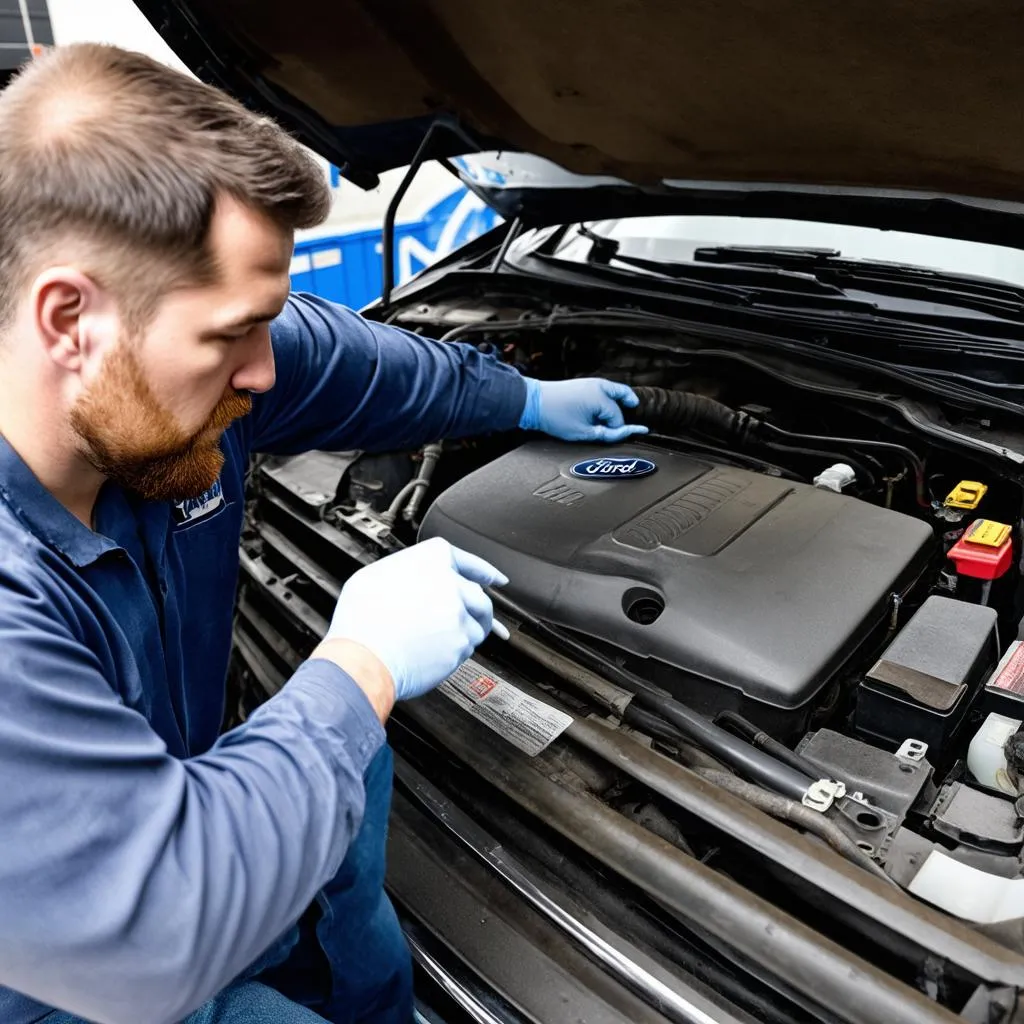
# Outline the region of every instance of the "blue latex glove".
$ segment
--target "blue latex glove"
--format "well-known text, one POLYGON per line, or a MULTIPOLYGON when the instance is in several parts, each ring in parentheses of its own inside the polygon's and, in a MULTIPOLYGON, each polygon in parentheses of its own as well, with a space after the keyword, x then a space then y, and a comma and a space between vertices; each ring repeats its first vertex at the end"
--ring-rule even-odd
POLYGON ((490 631, 508 640, 506 627, 493 620, 492 604, 482 587, 507 584, 507 578, 486 561, 454 547, 442 539, 435 538, 379 560, 353 574, 342 590, 326 638, 351 640, 367 648, 385 665, 394 680, 396 701, 420 696, 439 684, 467 659, 490 631))
POLYGON ((632 409, 638 405, 638 399, 632 389, 626 385, 599 378, 584 378, 559 381, 542 381, 524 377, 527 387, 526 402, 519 423, 522 429, 539 430, 565 441, 592 441, 619 442, 632 435, 646 434, 649 428, 639 425, 625 425, 621 405, 632 409))

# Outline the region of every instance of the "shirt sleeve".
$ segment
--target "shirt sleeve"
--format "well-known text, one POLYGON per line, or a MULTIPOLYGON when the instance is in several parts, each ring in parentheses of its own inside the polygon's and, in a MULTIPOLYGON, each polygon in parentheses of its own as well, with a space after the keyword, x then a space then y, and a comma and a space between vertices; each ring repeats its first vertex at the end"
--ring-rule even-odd
POLYGON ((371 322, 349 309, 311 295, 293 294, 271 328, 278 378, 272 390, 254 398, 251 444, 253 451, 288 455, 313 449, 381 451, 410 449, 441 440, 515 428, 527 398, 525 381, 515 369, 469 345, 441 343, 395 327, 371 322))
POLYGON ((319 888, 337 872, 364 813, 363 772, 383 742, 383 731, 364 695, 347 675, 329 661, 307 660, 277 695, 203 755, 185 761, 173 758, 142 716, 122 704, 101 674, 98 660, 57 611, 63 598, 0 567, 0 920, 0 984, 101 1024, 171 1023, 186 1016, 222 989, 296 922, 319 888))

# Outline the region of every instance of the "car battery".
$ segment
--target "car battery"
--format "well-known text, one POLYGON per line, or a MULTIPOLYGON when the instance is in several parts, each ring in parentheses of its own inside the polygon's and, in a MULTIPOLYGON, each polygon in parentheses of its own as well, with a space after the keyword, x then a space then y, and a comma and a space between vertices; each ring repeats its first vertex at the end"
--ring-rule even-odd
POLYGON ((984 519, 978 519, 972 522, 946 555, 955 565, 958 576, 964 587, 958 587, 958 594, 963 589, 977 599, 978 603, 987 604, 991 603, 993 583, 1005 577, 1013 563, 1013 544, 1011 527, 1006 524, 984 519))
POLYGON ((941 596, 929 597, 862 680, 856 695, 854 726, 859 734, 893 748, 912 738, 928 744, 932 763, 940 759, 943 750, 961 729, 967 712, 998 659, 997 615, 994 609, 941 596))

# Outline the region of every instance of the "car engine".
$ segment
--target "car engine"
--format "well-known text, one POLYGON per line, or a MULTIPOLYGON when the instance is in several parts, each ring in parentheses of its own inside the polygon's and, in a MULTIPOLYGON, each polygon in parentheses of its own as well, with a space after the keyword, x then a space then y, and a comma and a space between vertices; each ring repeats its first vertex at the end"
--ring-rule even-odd
POLYGON ((704 714, 735 710, 774 734, 786 736, 804 731, 816 699, 851 656, 891 618, 894 605, 917 580, 933 551, 933 531, 917 519, 826 490, 642 444, 594 447, 540 441, 527 444, 468 475, 439 496, 423 522, 420 537, 439 536, 492 562, 509 577, 508 595, 547 621, 571 629, 628 657, 633 670, 656 680, 677 697, 704 714))

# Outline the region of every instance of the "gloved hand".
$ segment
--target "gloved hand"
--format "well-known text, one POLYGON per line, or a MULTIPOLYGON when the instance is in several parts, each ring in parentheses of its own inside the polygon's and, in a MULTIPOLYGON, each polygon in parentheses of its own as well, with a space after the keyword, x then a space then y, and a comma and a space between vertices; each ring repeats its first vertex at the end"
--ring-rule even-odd
POLYGON ((346 639, 369 649, 386 667, 394 680, 396 701, 419 696, 434 688, 466 660, 491 630, 506 640, 509 632, 492 618, 492 603, 481 587, 507 584, 507 578, 486 561, 454 547, 443 539, 435 538, 382 559, 356 572, 343 587, 326 639, 346 639))
POLYGON ((621 405, 631 408, 637 407, 638 399, 632 389, 626 385, 599 378, 584 378, 559 381, 541 381, 526 377, 527 399, 519 423, 522 429, 539 430, 565 441, 594 441, 619 442, 630 436, 647 433, 649 428, 639 425, 625 425, 621 405))

